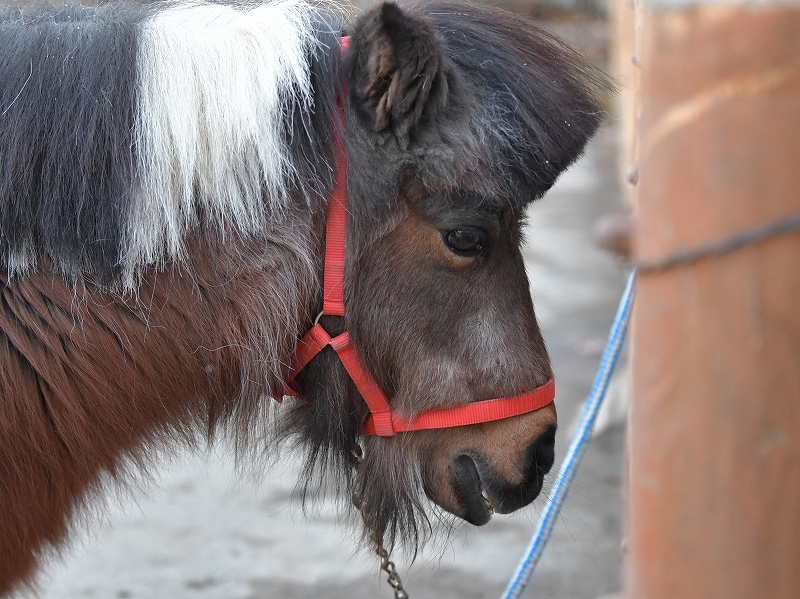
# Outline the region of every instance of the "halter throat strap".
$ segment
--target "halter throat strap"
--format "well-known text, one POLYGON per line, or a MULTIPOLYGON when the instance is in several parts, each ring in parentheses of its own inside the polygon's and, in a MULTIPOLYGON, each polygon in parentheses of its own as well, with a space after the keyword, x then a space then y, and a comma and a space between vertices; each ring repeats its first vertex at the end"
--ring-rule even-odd
MULTIPOLYGON (((370 414, 362 430, 362 435, 393 436, 401 432, 454 427, 492 421, 520 415, 542 408, 555 400, 555 383, 553 379, 532 391, 517 396, 484 400, 461 406, 425 411, 413 417, 405 417, 392 410, 388 400, 378 384, 362 363, 352 343, 348 332, 332 337, 319 322, 319 316, 316 323, 299 341, 293 363, 288 376, 290 386, 302 369, 326 347, 330 346, 336 353, 369 409, 370 414)), ((344 288, 347 212, 347 157, 343 139, 344 113, 344 98, 339 98, 339 120, 334 131, 335 152, 337 165, 336 180, 330 196, 327 219, 323 287, 323 308, 320 316, 345 316, 344 288)), ((340 40, 342 54, 349 48, 349 37, 340 40)))

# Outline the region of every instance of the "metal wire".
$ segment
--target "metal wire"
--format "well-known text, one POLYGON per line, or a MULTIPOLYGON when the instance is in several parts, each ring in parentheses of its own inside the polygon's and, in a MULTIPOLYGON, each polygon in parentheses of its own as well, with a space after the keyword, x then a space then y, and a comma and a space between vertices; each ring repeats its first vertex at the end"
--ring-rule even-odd
POLYGON ((676 266, 690 264, 711 256, 717 256, 727 253, 745 246, 755 244, 777 236, 800 231, 800 213, 795 213, 783 218, 755 227, 740 231, 704 244, 680 250, 663 258, 643 261, 636 264, 639 273, 643 274, 655 271, 662 271, 676 266))
POLYGON ((541 517, 527 548, 501 598, 502 599, 518 599, 524 591, 549 539, 588 443, 596 417, 605 395, 625 338, 633 301, 636 276, 636 269, 629 276, 593 385, 580 420, 541 517))

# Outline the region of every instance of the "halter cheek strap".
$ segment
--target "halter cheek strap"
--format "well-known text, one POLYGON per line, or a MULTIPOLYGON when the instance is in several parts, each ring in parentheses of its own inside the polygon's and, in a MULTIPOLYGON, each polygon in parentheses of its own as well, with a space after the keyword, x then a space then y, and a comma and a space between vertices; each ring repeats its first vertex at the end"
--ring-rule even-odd
MULTIPOLYGON (((370 414, 362 430, 362 435, 393 436, 399 432, 446 428, 492 421, 520 415, 542 408, 554 400, 555 384, 553 379, 532 391, 517 396, 484 400, 461 406, 425 411, 410 419, 393 411, 381 388, 363 365, 352 344, 348 331, 332 338, 318 321, 299 341, 293 363, 288 376, 288 384, 292 384, 298 373, 319 353, 329 345, 334 349, 369 409, 370 414)), ((347 159, 341 128, 344 122, 343 100, 339 102, 340 120, 334 133, 337 165, 336 181, 330 197, 326 228, 326 242, 323 289, 323 309, 320 316, 345 316, 344 293, 343 289, 345 268, 347 209, 346 199, 347 159)), ((349 47, 349 38, 340 38, 342 53, 349 47)), ((287 390, 288 395, 296 394, 287 390)))

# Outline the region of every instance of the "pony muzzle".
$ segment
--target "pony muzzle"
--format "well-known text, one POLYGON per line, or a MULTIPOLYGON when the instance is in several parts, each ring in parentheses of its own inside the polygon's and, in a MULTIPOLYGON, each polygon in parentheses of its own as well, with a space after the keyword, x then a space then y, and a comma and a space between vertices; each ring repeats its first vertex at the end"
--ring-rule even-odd
POLYGON ((499 456, 506 453, 509 448, 501 448, 497 456, 474 450, 457 452, 449 457, 435 456, 428 468, 428 478, 425 491, 429 498, 444 509, 474 525, 487 524, 494 513, 504 514, 513 512, 531 503, 541 492, 545 476, 550 470, 554 462, 555 426, 549 426, 522 450, 515 467, 504 464, 499 456))

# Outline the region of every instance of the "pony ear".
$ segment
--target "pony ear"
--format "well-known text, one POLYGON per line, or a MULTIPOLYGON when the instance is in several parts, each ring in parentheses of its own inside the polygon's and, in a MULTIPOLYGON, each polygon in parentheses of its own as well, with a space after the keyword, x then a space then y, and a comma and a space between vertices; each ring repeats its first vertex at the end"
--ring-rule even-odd
POLYGON ((356 26, 351 39, 349 65, 352 104, 365 124, 375 132, 391 131, 395 135, 401 148, 407 149, 414 127, 432 110, 445 104, 447 95, 446 77, 441 73, 443 58, 442 48, 431 23, 424 18, 404 12, 396 4, 386 2, 367 13, 356 26))

